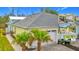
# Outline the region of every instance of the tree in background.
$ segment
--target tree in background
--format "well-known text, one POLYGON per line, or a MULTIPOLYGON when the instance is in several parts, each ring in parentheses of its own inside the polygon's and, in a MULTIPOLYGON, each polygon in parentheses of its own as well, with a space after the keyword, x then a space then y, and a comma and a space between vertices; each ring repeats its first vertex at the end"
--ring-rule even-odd
MULTIPOLYGON (((7 24, 6 24, 9 20, 9 15, 5 16, 0 17, 0 29, 4 29, 2 30, 6 31, 6 28, 7 24)), ((5 33, 5 32, 4 31, 4 33, 5 33)))
POLYGON ((46 7, 45 12, 58 15, 58 12, 54 10, 52 10, 48 8, 47 9, 46 7))
POLYGON ((76 15, 74 18, 74 22, 78 21, 77 20, 76 15))
POLYGON ((60 20, 66 23, 68 22, 66 18, 66 16, 59 16, 59 20, 60 20))
POLYGON ((9 15, 4 16, 0 17, 0 24, 4 24, 9 21, 9 15))

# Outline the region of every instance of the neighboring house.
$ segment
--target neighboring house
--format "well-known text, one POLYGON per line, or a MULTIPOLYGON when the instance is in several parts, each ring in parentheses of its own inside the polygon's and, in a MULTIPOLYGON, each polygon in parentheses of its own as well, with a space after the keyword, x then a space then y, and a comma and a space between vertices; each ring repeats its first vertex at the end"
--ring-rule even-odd
POLYGON ((79 16, 76 16, 76 21, 79 21, 79 16))
POLYGON ((76 35, 76 26, 75 22, 76 20, 76 16, 72 14, 59 14, 59 21, 60 19, 59 24, 59 31, 60 37, 58 38, 62 38, 67 39, 64 37, 71 36, 73 37, 71 37, 72 41, 75 41, 76 35))
POLYGON ((71 14, 59 14, 59 23, 64 23, 71 22, 75 22, 77 17, 75 15, 71 14))
POLYGON ((9 16, 9 20, 10 19, 8 23, 7 24, 8 28, 7 26, 6 31, 8 33, 13 31, 13 27, 14 26, 10 25, 20 20, 22 20, 27 17, 21 16, 9 16))
POLYGON ((72 24, 71 23, 62 23, 62 24, 59 24, 59 34, 60 34, 60 39, 69 39, 70 38, 72 41, 75 41, 75 38, 76 38, 75 26, 72 24), (74 27, 73 27, 74 26, 74 27), (73 28, 74 28, 74 29, 73 28), (72 36, 72 37, 71 37, 72 36))
POLYGON ((72 22, 75 21, 75 15, 71 14, 66 14, 66 19, 68 22, 72 22))
POLYGON ((60 23, 64 23, 66 21, 65 18, 66 15, 62 14, 57 15, 59 16, 59 18, 58 22, 60 23))
POLYGON ((45 31, 49 32, 49 36, 50 35, 52 40, 55 42, 59 41, 57 40, 58 28, 58 16, 54 14, 47 13, 43 12, 40 13, 36 14, 35 14, 28 16, 26 16, 28 17, 23 20, 17 22, 13 24, 14 28, 14 30, 12 30, 16 33, 14 34, 18 34, 25 31, 29 31, 33 28, 38 28, 45 31))

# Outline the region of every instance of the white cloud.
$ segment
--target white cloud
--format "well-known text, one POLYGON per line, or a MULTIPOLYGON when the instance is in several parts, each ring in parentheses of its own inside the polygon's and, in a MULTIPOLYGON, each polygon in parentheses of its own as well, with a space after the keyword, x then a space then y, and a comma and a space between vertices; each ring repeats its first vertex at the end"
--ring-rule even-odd
POLYGON ((57 11, 62 11, 68 8, 69 7, 65 7, 57 9, 57 11))

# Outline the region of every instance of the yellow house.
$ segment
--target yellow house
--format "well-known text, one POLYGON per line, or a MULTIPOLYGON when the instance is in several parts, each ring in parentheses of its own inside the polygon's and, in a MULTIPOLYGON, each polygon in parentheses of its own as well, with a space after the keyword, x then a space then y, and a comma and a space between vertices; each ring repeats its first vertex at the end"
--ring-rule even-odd
POLYGON ((27 16, 28 17, 23 20, 19 20, 21 21, 15 22, 16 23, 12 24, 13 28, 13 32, 15 32, 14 36, 15 35, 23 32, 27 32, 34 28, 38 28, 45 31, 48 31, 50 36, 51 36, 51 39, 56 42, 57 42, 58 28, 58 16, 57 15, 43 12, 41 13, 35 14, 27 16))

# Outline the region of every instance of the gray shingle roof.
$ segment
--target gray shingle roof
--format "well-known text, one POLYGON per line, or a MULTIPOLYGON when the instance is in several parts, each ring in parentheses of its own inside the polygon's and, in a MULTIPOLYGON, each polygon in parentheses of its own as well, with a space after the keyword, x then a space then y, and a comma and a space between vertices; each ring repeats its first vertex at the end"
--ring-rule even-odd
POLYGON ((10 21, 5 24, 11 25, 9 24, 14 24, 20 21, 21 20, 10 20, 10 21))
POLYGON ((45 28, 58 28, 58 16, 54 14, 44 13, 38 13, 40 14, 36 14, 29 16, 25 19, 15 23, 14 25, 19 27, 26 28, 40 28, 38 27, 45 28))

